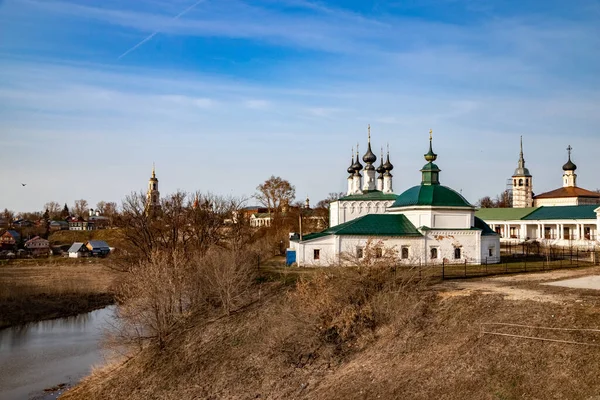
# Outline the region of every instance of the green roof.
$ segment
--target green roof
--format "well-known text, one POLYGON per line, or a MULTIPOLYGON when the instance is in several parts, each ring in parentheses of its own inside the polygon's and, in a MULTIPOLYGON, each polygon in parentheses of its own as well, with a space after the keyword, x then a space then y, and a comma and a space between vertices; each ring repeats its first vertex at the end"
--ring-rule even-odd
POLYGON ((540 220, 597 219, 595 211, 600 205, 580 205, 578 206, 548 206, 525 208, 484 208, 476 212, 475 216, 486 221, 503 221, 526 220, 540 220))
POLYGON ((449 207, 466 207, 473 208, 473 206, 461 195, 448 187, 437 184, 435 185, 423 185, 415 186, 407 190, 399 196, 391 207, 424 206, 449 207))
POLYGON ((524 218, 538 209, 538 207, 530 207, 526 208, 483 208, 479 210, 475 213, 475 216, 481 219, 486 221, 499 220, 503 221, 512 220, 520 220, 524 218))
POLYGON ((556 206, 540 207, 532 213, 523 218, 525 220, 544 220, 567 219, 596 219, 597 216, 594 210, 600 207, 600 205, 580 205, 578 206, 556 206))
POLYGON ((365 191, 361 194, 357 194, 345 196, 339 199, 339 201, 354 201, 375 200, 396 200, 398 195, 391 193, 384 193, 381 191, 375 190, 370 191, 365 191))
POLYGON ((492 230, 487 224, 485 221, 480 218, 476 216, 474 219, 474 228, 481 229, 482 231, 482 236, 491 235, 497 235, 497 233, 492 230))
POLYGON ((408 219, 403 214, 369 214, 364 216, 327 229, 321 232, 303 236, 303 241, 313 240, 322 237, 332 235, 374 236, 423 236, 408 219))

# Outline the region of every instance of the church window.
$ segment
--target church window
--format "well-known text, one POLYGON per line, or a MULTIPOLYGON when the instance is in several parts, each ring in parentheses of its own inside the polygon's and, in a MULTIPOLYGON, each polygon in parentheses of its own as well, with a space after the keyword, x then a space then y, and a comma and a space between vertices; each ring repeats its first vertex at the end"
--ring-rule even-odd
POLYGON ((314 249, 313 252, 313 259, 315 260, 319 260, 320 258, 320 249, 314 249))
POLYGON ((518 185, 519 187, 523 186, 523 180, 521 179, 519 179, 518 185))
POLYGON ((430 249, 430 258, 433 259, 437 259, 438 257, 438 249, 435 247, 434 247, 430 249))
POLYGON ((405 246, 404 245, 401 249, 401 258, 404 259, 408 259, 409 257, 409 248, 405 246))
POLYGON ((525 181, 525 186, 528 187, 529 185, 529 181, 527 178, 525 181))
POLYGON ((490 247, 488 250, 488 255, 489 257, 493 257, 494 255, 495 248, 494 247, 490 247))
POLYGON ((361 258, 363 258, 364 254, 363 249, 364 248, 358 247, 356 249, 356 257, 360 259, 361 258))
POLYGON ((457 259, 461 259, 461 249, 460 247, 456 247, 454 250, 454 258, 457 259))
POLYGON ((377 258, 381 258, 383 255, 383 249, 381 247, 377 247, 375 250, 375 257, 377 258))

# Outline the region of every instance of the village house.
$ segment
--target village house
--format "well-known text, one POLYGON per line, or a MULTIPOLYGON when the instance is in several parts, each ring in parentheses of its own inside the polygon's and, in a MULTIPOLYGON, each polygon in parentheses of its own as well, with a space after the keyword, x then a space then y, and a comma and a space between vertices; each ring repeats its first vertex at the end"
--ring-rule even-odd
POLYGON ((96 256, 103 257, 109 254, 110 252, 110 248, 106 242, 101 240, 91 240, 86 243, 86 246, 90 252, 92 256, 96 256))
POLYGON ((31 255, 36 256, 48 256, 50 253, 50 244, 48 240, 47 240, 37 236, 25 242, 25 249, 27 249, 31 255))
POLYGON ((13 230, 6 230, 0 237, 0 246, 2 250, 15 250, 20 240, 20 235, 17 231, 13 230))
POLYGON ((90 251, 83 242, 76 242, 71 245, 71 247, 67 250, 69 258, 77 258, 86 257, 90 256, 90 251))

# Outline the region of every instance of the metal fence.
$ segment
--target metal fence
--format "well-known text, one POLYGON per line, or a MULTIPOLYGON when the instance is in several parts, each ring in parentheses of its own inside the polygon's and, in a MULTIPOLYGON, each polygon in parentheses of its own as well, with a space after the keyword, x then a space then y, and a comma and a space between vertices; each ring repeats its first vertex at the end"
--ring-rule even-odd
POLYGON ((488 258, 482 263, 475 263, 467 260, 461 261, 451 261, 445 260, 440 264, 415 266, 420 279, 425 277, 447 279, 460 279, 505 274, 533 272, 600 265, 600 251, 563 248, 546 248, 539 252, 532 252, 505 254, 498 258, 488 258))

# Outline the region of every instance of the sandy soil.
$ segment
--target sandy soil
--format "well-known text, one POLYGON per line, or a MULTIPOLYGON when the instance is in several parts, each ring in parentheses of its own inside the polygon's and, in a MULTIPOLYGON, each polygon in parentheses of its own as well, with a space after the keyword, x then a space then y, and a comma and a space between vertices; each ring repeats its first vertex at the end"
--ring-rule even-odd
POLYGON ((560 303, 581 301, 581 297, 586 295, 585 291, 556 291, 552 286, 576 289, 600 289, 600 267, 592 267, 578 269, 558 270, 536 273, 521 274, 466 280, 450 280, 435 286, 442 298, 447 298, 461 296, 469 296, 473 294, 501 294, 505 300, 531 300, 541 302, 560 303))

